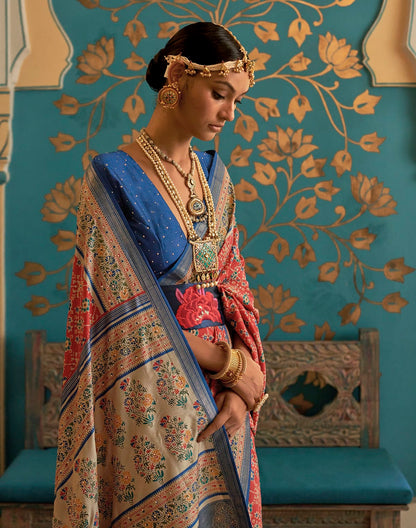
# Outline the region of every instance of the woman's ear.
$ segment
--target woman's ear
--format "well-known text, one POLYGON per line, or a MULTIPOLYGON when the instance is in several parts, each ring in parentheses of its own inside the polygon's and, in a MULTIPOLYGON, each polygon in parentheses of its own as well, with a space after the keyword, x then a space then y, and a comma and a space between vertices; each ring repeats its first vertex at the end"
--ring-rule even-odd
POLYGON ((180 81, 185 75, 185 66, 183 63, 177 62, 173 62, 175 63, 171 64, 168 70, 167 75, 168 84, 172 84, 172 83, 176 82, 180 85, 180 81))

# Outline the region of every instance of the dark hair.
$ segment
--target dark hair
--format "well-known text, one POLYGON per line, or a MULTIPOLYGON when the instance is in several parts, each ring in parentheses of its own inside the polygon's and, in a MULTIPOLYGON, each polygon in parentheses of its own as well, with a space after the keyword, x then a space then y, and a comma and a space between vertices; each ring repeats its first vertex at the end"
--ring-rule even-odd
POLYGON ((163 87, 166 81, 164 74, 167 66, 166 55, 177 55, 181 54, 193 62, 205 65, 217 64, 221 62, 237 60, 243 57, 240 46, 234 37, 222 26, 209 22, 198 22, 186 26, 179 30, 167 43, 164 48, 159 51, 149 63, 146 74, 146 81, 153 90, 158 91, 163 87))

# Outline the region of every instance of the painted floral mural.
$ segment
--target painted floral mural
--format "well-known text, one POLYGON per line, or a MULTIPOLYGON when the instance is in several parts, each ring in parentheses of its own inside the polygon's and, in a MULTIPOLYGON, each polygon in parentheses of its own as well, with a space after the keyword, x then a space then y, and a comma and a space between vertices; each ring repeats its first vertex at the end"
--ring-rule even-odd
POLYGON ((357 0, 310 1, 306 0, 234 1, 195 1, 79 0, 91 22, 98 13, 107 24, 101 35, 79 52, 74 67, 79 72, 75 83, 67 83, 55 105, 62 117, 62 126, 50 140, 58 153, 72 152, 80 161, 79 175, 68 175, 47 192, 41 214, 44 221, 56 225, 56 233, 51 239, 57 250, 68 255, 66 263, 54 270, 47 263, 27 262, 17 275, 30 286, 43 284, 44 294, 32 296, 25 307, 35 316, 41 316, 67 301, 73 249, 75 245, 75 217, 82 173, 93 156, 107 147, 107 135, 111 130, 111 149, 130 142, 145 124, 154 104, 154 94, 150 94, 144 82, 147 63, 158 48, 183 25, 202 20, 210 20, 230 28, 247 47, 251 59, 256 60, 256 84, 237 109, 235 122, 214 142, 230 172, 236 189, 241 246, 261 319, 262 334, 265 339, 281 339, 287 334, 299 334, 312 325, 315 339, 332 339, 341 326, 358 324, 363 314, 375 309, 398 314, 408 303, 401 286, 413 270, 401 255, 379 250, 379 234, 390 216, 398 213, 394 190, 387 187, 380 176, 368 173, 369 163, 360 164, 364 158, 378 155, 386 138, 379 136, 370 118, 375 114, 381 96, 372 93, 358 50, 341 35, 333 33, 325 18, 335 12, 339 16, 357 0), (319 310, 308 311, 311 300, 298 285, 302 276, 313 282, 314 291, 325 285, 325 292, 335 291, 333 302, 334 318, 318 320, 319 310), (55 287, 62 293, 62 302, 53 304, 48 299, 56 275, 60 279, 55 287), (69 216, 74 220, 72 230, 65 227, 69 216))

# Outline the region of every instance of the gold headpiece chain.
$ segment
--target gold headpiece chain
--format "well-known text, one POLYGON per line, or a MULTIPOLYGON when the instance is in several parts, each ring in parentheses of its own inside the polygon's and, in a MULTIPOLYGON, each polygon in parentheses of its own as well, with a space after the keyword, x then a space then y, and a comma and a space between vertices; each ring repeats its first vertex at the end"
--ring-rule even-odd
POLYGON ((176 55, 167 55, 165 58, 168 64, 164 75, 168 78, 168 72, 172 63, 179 62, 185 65, 185 73, 189 75, 194 75, 198 72, 203 76, 210 77, 213 72, 217 72, 225 77, 232 71, 238 73, 243 71, 248 72, 250 88, 255 84, 254 75, 254 61, 249 59, 246 50, 235 36, 229 29, 222 25, 220 26, 229 33, 237 44, 244 57, 233 61, 229 61, 208 65, 201 65, 190 60, 186 57, 180 54, 176 55))

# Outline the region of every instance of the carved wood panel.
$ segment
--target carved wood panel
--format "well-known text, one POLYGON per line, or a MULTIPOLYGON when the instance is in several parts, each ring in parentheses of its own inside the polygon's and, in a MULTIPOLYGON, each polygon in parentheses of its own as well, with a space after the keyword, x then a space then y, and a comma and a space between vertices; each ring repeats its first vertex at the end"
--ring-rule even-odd
POLYGON ((352 394, 360 382, 361 347, 359 342, 268 342, 264 343, 267 367, 267 390, 270 396, 261 413, 256 441, 256 446, 360 446, 361 422, 362 422, 360 405, 352 394), (293 383, 304 371, 316 371, 339 392, 335 399, 323 408, 319 414, 310 417, 302 416, 281 396, 286 387, 293 383))

